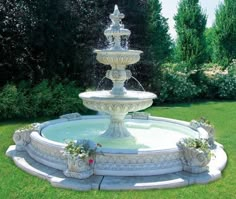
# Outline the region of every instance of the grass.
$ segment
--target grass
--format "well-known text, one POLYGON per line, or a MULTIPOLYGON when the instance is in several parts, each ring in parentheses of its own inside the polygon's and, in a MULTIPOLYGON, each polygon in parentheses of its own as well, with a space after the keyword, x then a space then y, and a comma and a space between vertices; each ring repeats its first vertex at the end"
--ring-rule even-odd
POLYGON ((5 199, 10 199, 19 198, 30 199, 45 198, 49 199, 72 198, 98 198, 121 199, 157 198, 159 199, 166 198, 170 199, 175 198, 182 199, 180 198, 203 199, 217 198, 231 199, 236 197, 236 115, 236 102, 203 102, 205 103, 183 104, 171 105, 163 107, 153 107, 147 110, 151 114, 156 116, 167 117, 189 121, 192 119, 197 119, 204 115, 215 126, 216 132, 216 140, 224 146, 228 156, 228 161, 227 166, 223 172, 223 176, 220 180, 204 185, 193 185, 181 188, 157 190, 131 191, 94 191, 82 192, 56 188, 52 187, 47 181, 38 178, 26 173, 20 169, 16 167, 12 160, 4 155, 9 145, 14 144, 12 138, 14 130, 29 123, 29 121, 10 121, 0 122, 0 198, 5 199))

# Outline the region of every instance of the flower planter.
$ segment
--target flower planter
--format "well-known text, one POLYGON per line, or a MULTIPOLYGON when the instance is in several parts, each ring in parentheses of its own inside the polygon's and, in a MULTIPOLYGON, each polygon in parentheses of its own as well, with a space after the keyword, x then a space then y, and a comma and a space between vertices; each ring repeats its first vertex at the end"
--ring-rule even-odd
POLYGON ((89 164, 89 160, 87 159, 83 159, 76 157, 73 156, 69 154, 67 156, 67 168, 64 172, 64 175, 68 177, 72 177, 80 179, 84 179, 90 177, 92 174, 93 176, 93 164, 89 164))
POLYGON ((210 151, 203 151, 199 149, 196 148, 182 147, 183 156, 182 160, 183 166, 183 170, 192 173, 201 173, 207 171, 208 171, 208 166, 207 166, 211 159, 210 151))

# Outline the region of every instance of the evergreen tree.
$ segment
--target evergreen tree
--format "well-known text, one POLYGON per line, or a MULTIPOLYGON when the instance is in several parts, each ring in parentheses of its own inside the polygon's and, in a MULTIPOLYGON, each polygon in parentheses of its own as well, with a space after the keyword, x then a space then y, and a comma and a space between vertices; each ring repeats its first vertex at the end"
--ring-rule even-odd
POLYGON ((226 66, 227 65, 234 59, 236 58, 236 1, 234 0, 224 0, 224 4, 221 4, 216 12, 216 20, 214 26, 216 40, 215 38, 215 46, 214 61, 226 66))
POLYGON ((149 54, 148 52, 149 59, 152 63, 152 78, 151 76, 152 82, 152 89, 155 93, 159 93, 161 84, 160 85, 161 75, 161 64, 170 56, 172 43, 171 38, 168 32, 169 26, 168 28, 167 19, 162 16, 161 14, 162 8, 161 3, 157 0, 148 0, 147 7, 148 8, 147 13, 148 13, 147 20, 147 42, 149 46, 149 54))
POLYGON ((206 61, 208 62, 212 62, 213 58, 214 51, 214 47, 215 37, 214 30, 211 26, 211 28, 206 28, 204 35, 205 35, 206 43, 206 51, 207 57, 206 61))
POLYGON ((82 86, 90 86, 94 79, 93 74, 94 62, 93 51, 100 39, 101 34, 105 26, 103 21, 104 11, 104 6, 107 2, 107 0, 98 1, 94 0, 89 1, 85 0, 42 0, 38 1, 20 0, 5 0, 0 2, 0 81, 0 85, 10 81, 18 82, 23 79, 31 80, 34 84, 44 79, 52 79, 56 77, 60 80, 66 79, 75 80, 82 86))
POLYGON ((178 37, 177 38, 177 44, 176 48, 177 57, 179 61, 183 61, 187 66, 187 70, 189 71, 193 69, 199 69, 200 65, 205 61, 206 55, 205 46, 206 48, 204 34, 206 23, 206 15, 203 13, 199 4, 199 0, 180 0, 177 13, 174 18, 176 23, 175 26, 178 37))
POLYGON ((161 14, 162 8, 161 3, 157 0, 148 0, 148 22, 147 20, 148 26, 148 35, 149 45, 151 50, 150 54, 152 59, 155 63, 161 63, 170 55, 172 42, 170 36, 168 32, 169 28, 167 23, 167 19, 162 16, 161 14))

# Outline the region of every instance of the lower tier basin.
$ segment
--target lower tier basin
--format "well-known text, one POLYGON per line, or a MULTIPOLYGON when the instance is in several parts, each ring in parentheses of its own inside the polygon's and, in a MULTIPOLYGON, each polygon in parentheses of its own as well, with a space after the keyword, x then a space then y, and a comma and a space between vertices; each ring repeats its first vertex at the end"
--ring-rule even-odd
POLYGON ((127 189, 128 185, 126 179, 136 183, 131 188, 136 189, 137 182, 153 180, 156 182, 155 187, 151 181, 148 186, 144 184, 138 188, 143 189, 157 187, 173 187, 184 186, 195 183, 206 183, 218 179, 227 162, 227 157, 223 149, 223 146, 215 142, 215 147, 211 149, 212 157, 208 166, 204 170, 193 168, 193 170, 189 170, 184 161, 183 151, 175 145, 180 139, 189 137, 196 138, 208 138, 208 133, 201 127, 194 127, 188 122, 170 119, 166 118, 154 117, 144 114, 136 113, 126 116, 125 120, 125 124, 131 133, 133 137, 125 138, 116 138, 112 139, 101 136, 109 124, 109 116, 105 115, 87 116, 82 116, 77 113, 62 116, 58 119, 49 121, 36 125, 33 130, 17 130, 14 134, 13 139, 16 145, 10 147, 6 153, 15 161, 16 165, 30 173, 47 179, 57 186, 68 188, 75 188, 81 190, 88 190, 93 188, 94 179, 100 179, 96 189, 107 189, 116 189, 116 181, 127 186, 125 188, 119 184, 118 189, 127 189), (88 139, 101 144, 103 146, 97 150, 93 165, 83 172, 74 172, 68 169, 70 164, 64 152, 67 140, 76 140, 79 139, 88 139), (48 178, 48 174, 44 171, 50 171, 54 174, 61 173, 58 177, 48 178), (85 179, 85 181, 76 181, 76 185, 73 178, 85 179), (104 182, 110 179, 114 180, 109 185, 104 182), (63 183, 65 181, 74 183, 68 185, 63 183), (86 189, 84 186, 86 182, 88 182, 86 189), (42 167, 42 171, 37 169, 42 167), (171 179, 174 175, 175 180, 171 179))

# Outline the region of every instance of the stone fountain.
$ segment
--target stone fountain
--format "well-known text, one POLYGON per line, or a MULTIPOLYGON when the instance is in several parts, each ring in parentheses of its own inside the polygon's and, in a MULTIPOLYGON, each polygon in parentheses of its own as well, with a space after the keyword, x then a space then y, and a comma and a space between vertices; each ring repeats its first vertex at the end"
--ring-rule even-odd
POLYGON ((113 87, 111 91, 97 91, 81 93, 79 96, 83 100, 83 104, 87 107, 94 110, 103 112, 108 113, 111 117, 111 119, 109 127, 102 136, 105 136, 113 138, 118 138, 127 137, 131 136, 124 124, 124 119, 128 112, 133 112, 141 110, 151 106, 156 95, 152 93, 148 92, 140 91, 130 91, 126 90, 124 86, 124 82, 129 79, 132 75, 130 70, 126 70, 127 65, 134 64, 140 60, 140 54, 143 52, 139 50, 129 50, 126 48, 121 46, 122 38, 128 38, 131 33, 128 29, 125 29, 123 24, 121 24, 121 20, 124 18, 124 14, 120 13, 117 4, 115 6, 113 14, 110 14, 110 18, 112 22, 110 26, 104 33, 110 44, 108 49, 102 50, 97 50, 93 51, 97 54, 97 59, 100 63, 111 66, 111 70, 106 71, 106 77, 113 82, 113 87))
POLYGON ((142 51, 136 50, 128 50, 125 44, 131 32, 125 28, 121 21, 124 16, 115 5, 114 13, 109 16, 112 22, 110 26, 104 33, 110 43, 109 48, 102 50, 95 50, 99 62, 106 65, 111 65, 111 70, 106 71, 106 77, 113 81, 113 88, 108 91, 95 91, 80 93, 79 95, 86 107, 98 111, 108 113, 103 115, 83 116, 78 113, 66 114, 57 119, 35 124, 25 128, 15 131, 13 138, 15 145, 10 146, 5 154, 12 158, 17 166, 29 173, 49 181, 53 186, 78 190, 85 190, 98 189, 107 190, 169 188, 185 186, 196 183, 206 183, 220 178, 227 161, 227 157, 222 145, 214 141, 214 132, 211 126, 205 125, 196 121, 188 122, 166 118, 154 117, 146 113, 136 112, 151 106, 156 95, 150 92, 125 90, 124 82, 132 76, 131 71, 126 69, 127 65, 138 62, 142 51), (65 139, 81 141, 87 139, 93 147, 96 141, 103 145, 97 152, 92 164, 64 153, 66 146, 65 139), (209 141, 210 147, 209 151, 214 155, 210 157, 206 154, 194 149, 189 150, 185 145, 177 146, 180 140, 185 138, 195 139, 203 138, 209 141))

